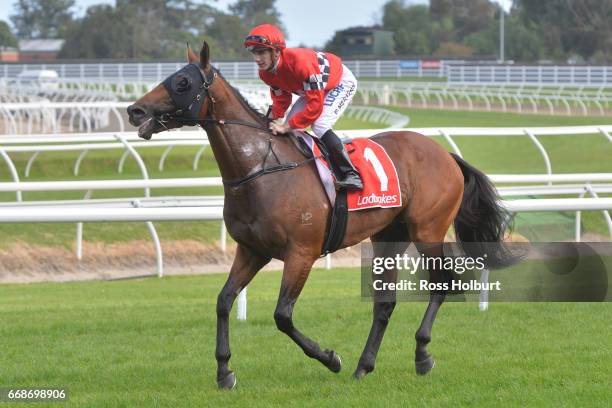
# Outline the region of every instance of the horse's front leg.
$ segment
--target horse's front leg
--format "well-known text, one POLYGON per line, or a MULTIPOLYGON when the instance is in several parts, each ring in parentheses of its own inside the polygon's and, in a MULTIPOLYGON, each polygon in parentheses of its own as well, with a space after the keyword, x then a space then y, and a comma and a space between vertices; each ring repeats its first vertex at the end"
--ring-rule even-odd
POLYGON ((291 257, 285 260, 283 275, 278 303, 274 315, 274 319, 279 330, 286 334, 299 346, 300 346, 306 355, 319 361, 333 372, 338 373, 341 368, 341 358, 332 350, 321 350, 318 344, 303 334, 294 326, 292 318, 293 309, 307 279, 313 264, 316 258, 294 254, 291 257))
POLYGON ((217 299, 217 328, 216 351, 215 355, 218 364, 217 375, 217 383, 220 389, 230 389, 234 388, 236 381, 235 374, 229 369, 228 364, 231 355, 229 343, 229 317, 234 300, 243 288, 247 286, 250 281, 261 268, 270 261, 270 258, 262 257, 254 253, 244 246, 239 245, 227 280, 217 299))

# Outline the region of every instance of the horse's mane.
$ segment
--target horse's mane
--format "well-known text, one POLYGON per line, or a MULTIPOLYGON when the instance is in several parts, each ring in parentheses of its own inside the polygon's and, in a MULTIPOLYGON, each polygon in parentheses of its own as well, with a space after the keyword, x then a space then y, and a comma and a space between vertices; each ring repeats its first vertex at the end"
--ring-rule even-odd
POLYGON ((255 117, 263 123, 268 123, 269 119, 263 114, 258 110, 251 105, 245 97, 241 94, 239 90, 228 82, 223 76, 220 71, 217 70, 217 74, 223 79, 223 81, 229 85, 229 87, 237 98, 247 110, 251 112, 255 117))

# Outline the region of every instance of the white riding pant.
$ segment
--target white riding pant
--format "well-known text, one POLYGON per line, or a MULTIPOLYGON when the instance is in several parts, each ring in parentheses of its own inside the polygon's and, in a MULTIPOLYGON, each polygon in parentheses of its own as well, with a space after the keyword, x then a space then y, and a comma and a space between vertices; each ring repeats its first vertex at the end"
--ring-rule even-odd
MULTIPOLYGON (((329 130, 330 130, 347 108, 355 94, 357 87, 357 80, 351 71, 343 64, 343 72, 339 84, 334 88, 325 93, 322 113, 311 126, 313 132, 316 137, 320 138, 329 130)), ((304 109, 306 104, 306 96, 300 96, 295 102, 287 114, 286 121, 288 121, 291 117, 304 109)))

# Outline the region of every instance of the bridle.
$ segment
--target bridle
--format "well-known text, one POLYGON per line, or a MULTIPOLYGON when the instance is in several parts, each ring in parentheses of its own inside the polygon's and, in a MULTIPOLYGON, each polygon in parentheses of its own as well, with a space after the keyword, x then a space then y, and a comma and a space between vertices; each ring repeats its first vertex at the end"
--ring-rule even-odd
MULTIPOLYGON (((177 109, 171 113, 164 113, 160 115, 154 116, 154 119, 167 130, 169 130, 165 123, 173 121, 186 125, 196 125, 201 124, 202 120, 199 116, 204 101, 208 98, 212 106, 210 110, 214 107, 214 98, 210 95, 209 90, 218 74, 215 68, 211 67, 209 79, 206 77, 206 73, 201 69, 198 63, 190 63, 164 80, 162 84, 165 88, 177 109)), ((211 114, 207 114, 207 119, 211 114)))
POLYGON ((178 109, 172 113, 164 113, 160 115, 154 115, 153 119, 167 130, 169 130, 166 124, 173 121, 182 125, 187 125, 191 126, 200 125, 204 127, 206 124, 229 125, 239 125, 254 128, 263 131, 267 133, 271 133, 270 129, 259 124, 242 121, 232 120, 216 119, 212 118, 211 113, 214 109, 215 100, 213 96, 209 94, 209 89, 219 74, 217 69, 211 66, 209 77, 207 78, 205 73, 200 67, 198 63, 190 63, 172 75, 165 79, 162 83, 168 93, 174 104, 178 109), (207 97, 211 103, 206 118, 199 118, 201 108, 207 97), (186 91, 180 92, 180 84, 184 81, 191 91, 187 95, 186 91))
MULTIPOLYGON (((192 126, 199 125, 205 128, 210 124, 221 125, 236 125, 254 128, 267 133, 272 134, 270 129, 259 124, 236 120, 214 119, 211 114, 214 110, 215 98, 210 94, 209 89, 219 74, 217 69, 211 66, 208 78, 198 63, 190 63, 175 73, 171 75, 162 82, 177 109, 174 112, 151 116, 156 122, 167 130, 169 130, 167 123, 171 122, 192 126), (202 107, 207 97, 210 103, 205 119, 199 118, 202 107)), ((264 158, 261 169, 237 180, 223 180, 224 185, 230 187, 239 187, 263 175, 293 169, 321 157, 314 156, 299 162, 281 163, 272 146, 272 136, 268 141, 268 150, 264 158), (276 160, 277 164, 266 168, 266 161, 271 154, 276 160)))

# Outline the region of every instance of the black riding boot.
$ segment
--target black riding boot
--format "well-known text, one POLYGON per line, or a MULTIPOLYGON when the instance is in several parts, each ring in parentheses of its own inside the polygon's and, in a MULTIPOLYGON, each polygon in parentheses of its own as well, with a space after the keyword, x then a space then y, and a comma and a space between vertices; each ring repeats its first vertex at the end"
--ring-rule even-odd
POLYGON ((336 185, 337 189, 344 188, 348 190, 359 190, 363 189, 362 181, 358 172, 353 165, 350 160, 348 153, 339 137, 330 128, 320 139, 328 150, 331 167, 336 179, 336 185))

